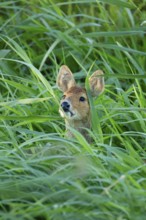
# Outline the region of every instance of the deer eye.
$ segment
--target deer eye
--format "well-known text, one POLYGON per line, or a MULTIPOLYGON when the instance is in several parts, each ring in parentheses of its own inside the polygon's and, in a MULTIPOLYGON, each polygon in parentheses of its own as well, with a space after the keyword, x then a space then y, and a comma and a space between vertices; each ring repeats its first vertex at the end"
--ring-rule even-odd
POLYGON ((85 99, 82 95, 79 99, 79 101, 84 102, 85 100, 85 99))

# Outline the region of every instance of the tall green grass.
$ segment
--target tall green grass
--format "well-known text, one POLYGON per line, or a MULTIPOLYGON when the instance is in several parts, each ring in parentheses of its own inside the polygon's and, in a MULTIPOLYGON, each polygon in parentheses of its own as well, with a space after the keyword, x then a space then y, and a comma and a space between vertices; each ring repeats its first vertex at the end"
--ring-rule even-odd
POLYGON ((80 0, 72 1, 32 0, 28 1, 22 0, 10 1, 0 1, 0 24, 1 29, 0 38, 0 86, 1 90, 0 97, 0 107, 1 111, 0 120, 0 219, 5 220, 19 219, 24 220, 56 220, 75 219, 80 220, 84 219, 107 220, 144 220, 146 211, 146 92, 146 70, 145 1, 131 1, 111 0, 93 1, 80 0), (90 144, 77 132, 75 140, 69 140, 63 137, 65 128, 64 123, 58 113, 60 94, 55 83, 58 70, 62 64, 67 64, 74 73, 76 79, 81 83, 85 82, 86 77, 97 69, 102 69, 105 74, 106 87, 104 92, 98 99, 93 100, 94 109, 92 105, 94 126, 90 134, 94 142, 90 144))

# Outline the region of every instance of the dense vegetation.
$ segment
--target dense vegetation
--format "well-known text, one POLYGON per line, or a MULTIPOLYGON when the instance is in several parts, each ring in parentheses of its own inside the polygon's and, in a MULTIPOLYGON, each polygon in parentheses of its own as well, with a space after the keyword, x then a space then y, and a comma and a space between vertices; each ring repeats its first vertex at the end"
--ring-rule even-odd
POLYGON ((0 220, 33 220, 86 220, 144 220, 146 215, 146 99, 146 40, 145 36, 146 26, 146 11, 145 0, 100 0, 70 0, 66 1, 50 0, 1 0, 0 5, 0 24, 1 29, 0 38, 0 85, 1 91, 0 95, 1 119, 0 128, 0 220), (106 87, 104 92, 98 99, 92 100, 96 109, 92 108, 93 116, 93 130, 89 131, 93 139, 93 143, 89 145, 80 134, 76 133, 76 138, 72 140, 64 139, 64 123, 58 113, 59 101, 61 94, 58 90, 55 83, 58 70, 62 64, 67 64, 75 74, 76 79, 84 84, 85 79, 97 69, 102 69, 105 74, 106 87))

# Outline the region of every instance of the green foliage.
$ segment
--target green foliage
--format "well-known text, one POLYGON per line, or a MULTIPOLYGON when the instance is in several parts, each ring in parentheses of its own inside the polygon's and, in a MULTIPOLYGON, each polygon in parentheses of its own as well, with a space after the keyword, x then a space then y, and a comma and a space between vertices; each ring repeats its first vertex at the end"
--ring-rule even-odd
POLYGON ((8 1, 1 0, 0 5, 0 24, 1 29, 0 40, 1 44, 0 53, 0 106, 1 110, 0 121, 0 219, 7 220, 19 219, 24 220, 57 220, 74 219, 81 220, 85 219, 112 220, 144 220, 146 211, 146 167, 145 163, 146 157, 146 76, 145 72, 146 66, 145 13, 145 0, 128 0, 94 0, 90 1, 84 0, 67 1, 49 0, 18 0, 8 1), (64 131, 64 123, 58 114, 59 99, 60 95, 55 83, 58 69, 63 64, 67 64, 75 74, 77 80, 84 82, 86 77, 97 69, 102 69, 105 74, 106 90, 97 100, 91 100, 96 108, 92 107, 93 117, 93 131, 88 131, 94 140, 90 146, 79 133, 75 132, 76 140, 68 140, 63 137, 64 131))

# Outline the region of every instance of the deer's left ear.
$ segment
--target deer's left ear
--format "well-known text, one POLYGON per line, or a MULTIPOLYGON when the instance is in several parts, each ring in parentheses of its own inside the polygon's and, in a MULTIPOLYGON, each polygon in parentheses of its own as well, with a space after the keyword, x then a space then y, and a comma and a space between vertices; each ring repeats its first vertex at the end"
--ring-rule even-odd
POLYGON ((89 79, 89 83, 92 96, 97 96, 103 92, 104 90, 104 78, 103 71, 99 70, 98 70, 94 72, 89 79))
POLYGON ((76 85, 76 83, 73 75, 70 69, 65 65, 64 65, 60 67, 59 73, 57 79, 57 85, 60 90, 64 92, 65 92, 70 88, 76 85))

